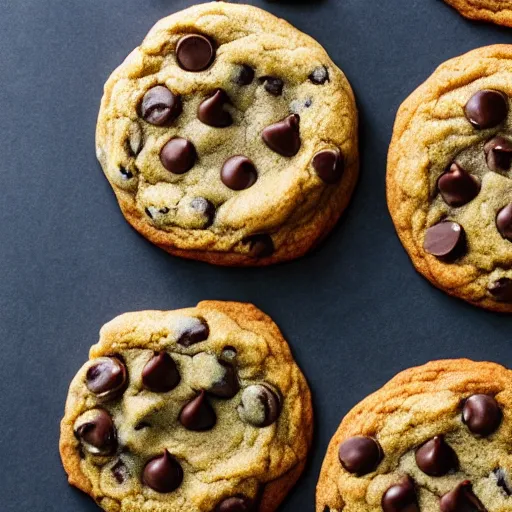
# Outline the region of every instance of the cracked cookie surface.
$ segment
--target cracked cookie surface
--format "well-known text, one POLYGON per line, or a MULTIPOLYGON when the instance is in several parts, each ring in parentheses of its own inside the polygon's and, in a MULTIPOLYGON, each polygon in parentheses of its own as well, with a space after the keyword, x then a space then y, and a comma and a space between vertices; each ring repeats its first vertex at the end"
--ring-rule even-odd
POLYGON ((507 26, 512 26, 512 0, 445 0, 445 2, 457 9, 462 15, 468 18, 496 23, 507 26))
POLYGON ((107 81, 99 115, 96 138, 97 156, 113 188, 125 217, 146 238, 172 254, 223 265, 265 265, 301 256, 327 235, 345 208, 354 188, 358 173, 357 114, 353 94, 347 80, 318 43, 282 20, 256 7, 215 2, 196 6, 162 19, 107 81))
POLYGON ((303 471, 312 435, 312 409, 309 388, 277 326, 257 308, 248 304, 206 301, 193 308, 168 312, 152 311, 129 313, 117 317, 101 329, 99 342, 90 349, 90 359, 79 371, 71 383, 61 427, 60 452, 70 483, 92 496, 103 509, 109 512, 187 512, 191 510, 205 512, 274 511, 303 471))
POLYGON ((317 488, 317 512, 506 512, 512 510, 512 371, 494 363, 464 360, 435 361, 400 373, 379 390, 365 399, 347 414, 329 445, 317 488))
POLYGON ((510 106, 512 95, 512 46, 498 45, 479 49, 445 63, 403 103, 398 112, 388 157, 387 188, 388 206, 398 234, 417 270, 444 291, 484 308, 506 312, 512 311, 512 218, 512 116, 510 106))

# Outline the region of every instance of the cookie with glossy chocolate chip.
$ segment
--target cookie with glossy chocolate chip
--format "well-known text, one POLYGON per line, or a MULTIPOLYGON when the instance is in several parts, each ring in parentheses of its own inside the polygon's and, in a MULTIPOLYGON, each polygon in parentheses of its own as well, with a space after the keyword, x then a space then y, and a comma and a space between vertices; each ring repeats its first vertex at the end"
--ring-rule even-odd
POLYGON ((455 8, 464 16, 471 19, 485 21, 507 26, 512 27, 512 0, 445 0, 445 2, 455 8))
POLYGON ((357 115, 353 94, 346 78, 319 44, 287 23, 256 7, 231 3, 214 2, 196 6, 161 20, 107 81, 97 126, 97 155, 128 222, 146 238, 172 254, 221 265, 246 266, 266 265, 299 257, 315 246, 331 230, 349 201, 358 174, 357 115))
POLYGON ((435 361, 422 366, 405 370, 356 406, 346 415, 330 443, 323 464, 317 488, 316 512, 509 512, 512 508, 512 371, 498 364, 461 359, 435 361))
POLYGON ((387 185, 388 204, 398 235, 418 271, 439 288, 480 307, 505 312, 512 312, 512 108, 512 46, 497 45, 479 49, 445 63, 402 104, 397 116, 388 158, 387 185))
POLYGON ((70 483, 87 493, 106 511, 197 512, 274 511, 294 485, 304 467, 312 436, 312 408, 309 388, 277 326, 257 308, 248 304, 209 301, 200 303, 197 307, 170 312, 152 311, 123 314, 101 328, 99 342, 91 348, 89 361, 81 368, 71 383, 61 428, 60 453, 70 483))

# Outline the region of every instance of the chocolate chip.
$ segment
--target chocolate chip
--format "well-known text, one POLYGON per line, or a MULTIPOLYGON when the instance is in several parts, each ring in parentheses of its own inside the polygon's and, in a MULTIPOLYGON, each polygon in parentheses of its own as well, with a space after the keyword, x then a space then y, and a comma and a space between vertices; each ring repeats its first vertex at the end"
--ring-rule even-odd
POLYGON ((440 176, 437 183, 437 187, 444 201, 449 205, 455 207, 459 207, 469 202, 477 196, 480 190, 480 183, 478 179, 464 170, 458 163, 453 163, 447 171, 440 176))
POLYGON ((484 150, 486 157, 487 164, 490 170, 497 172, 501 171, 506 172, 510 171, 512 163, 512 142, 502 137, 498 136, 488 141, 484 146, 484 150))
POLYGON ((436 436, 424 444, 417 450, 415 456, 417 464, 421 471, 430 476, 443 476, 452 470, 458 469, 458 459, 455 452, 445 441, 443 436, 436 436))
POLYGON ((248 498, 244 496, 235 496, 224 499, 220 502, 215 509, 215 512, 250 512, 254 510, 254 505, 252 501, 248 498))
POLYGON ((317 85, 321 85, 325 83, 327 81, 329 81, 329 73, 327 67, 323 66, 318 66, 320 67, 315 68, 311 74, 309 76, 310 81, 315 84, 317 85))
POLYGON ((471 483, 467 480, 462 482, 453 490, 441 497, 440 504, 440 512, 488 512, 483 505, 473 492, 471 483))
POLYGON ((512 302, 512 280, 508 278, 500 278, 489 285, 488 290, 491 295, 498 301, 503 302, 512 302))
POLYGON ((153 216, 150 210, 146 207, 144 211, 145 211, 146 215, 150 218, 153 219, 153 216))
POLYGON ((125 168, 121 166, 119 170, 124 180, 128 180, 132 178, 133 178, 133 173, 125 168))
POLYGON ((214 410, 207 400, 205 392, 201 390, 200 394, 186 404, 181 411, 179 417, 179 421, 187 430, 196 431, 205 431, 210 430, 216 425, 216 415, 214 410))
POLYGON ((125 389, 127 382, 127 372, 126 367, 123 362, 116 358, 112 357, 103 357, 96 360, 93 365, 88 368, 86 375, 86 384, 88 389, 99 397, 104 398, 111 398, 119 395, 125 389))
POLYGON ((291 157, 297 154, 301 146, 300 131, 299 125, 300 121, 300 117, 296 114, 292 114, 283 120, 267 127, 263 130, 262 135, 263 140, 270 149, 279 154, 286 157, 291 157))
POLYGON ((224 164, 221 171, 221 181, 229 188, 237 191, 249 188, 257 181, 258 176, 256 168, 251 160, 241 155, 229 158, 224 164))
POLYGON ((164 207, 160 209, 159 208, 159 213, 163 214, 167 214, 170 210, 168 207, 164 207))
POLYGON ((496 218, 496 226, 502 237, 512 242, 512 202, 499 211, 496 218))
POLYGON ((417 496, 413 480, 409 476, 405 476, 398 484, 394 485, 387 489, 382 498, 381 504, 384 512, 421 512, 417 500, 417 496))
POLYGON ((160 159, 163 166, 169 171, 175 174, 183 174, 189 171, 194 166, 197 159, 197 153, 194 145, 189 141, 180 137, 176 137, 167 142, 163 147, 160 153, 160 159))
POLYGON ((241 402, 242 402, 238 409, 239 415, 242 421, 259 428, 266 427, 277 421, 281 411, 281 407, 279 399, 275 393, 267 386, 262 384, 257 384, 246 387, 242 393, 241 402))
POLYGON ((180 381, 181 378, 176 364, 170 355, 166 352, 162 351, 162 352, 155 354, 145 366, 142 372, 142 382, 144 387, 149 390, 155 392, 166 392, 170 391, 176 387, 180 381))
POLYGON ((312 165, 319 177, 327 184, 334 184, 340 181, 344 171, 344 161, 340 151, 337 149, 330 149, 318 152, 313 158, 312 165))
POLYGON ((139 431, 148 428, 152 427, 151 426, 148 422, 144 421, 141 421, 134 426, 134 430, 139 431))
POLYGON ((284 83, 281 79, 273 77, 262 77, 260 80, 264 85, 265 90, 274 96, 278 96, 282 95, 284 83))
POLYGON ((108 412, 102 409, 96 409, 84 414, 84 422, 79 425, 75 431, 76 437, 81 440, 86 450, 92 454, 105 455, 113 454, 117 447, 117 438, 115 428, 111 417, 108 412))
POLYGON ((201 122, 209 126, 220 128, 229 127, 233 122, 231 114, 224 109, 224 105, 230 103, 230 100, 227 94, 221 89, 217 89, 212 96, 203 101, 198 108, 198 117, 201 122))
POLYGON ((476 93, 470 98, 465 107, 465 115, 469 122, 477 129, 485 129, 494 127, 504 121, 508 113, 508 98, 504 93, 494 90, 481 90, 476 93))
POLYGON ((508 476, 507 472, 503 469, 499 468, 493 471, 496 478, 496 482, 499 487, 503 489, 503 490, 507 496, 511 496, 512 494, 512 489, 510 485, 508 476))
POLYGON ((111 470, 113 474, 114 477, 119 484, 122 484, 128 479, 129 475, 128 470, 126 466, 122 460, 118 460, 111 470))
POLYGON ((220 381, 213 383, 211 387, 208 389, 208 393, 217 397, 228 399, 233 398, 238 392, 240 388, 236 371, 232 365, 223 361, 219 361, 219 364, 224 368, 225 372, 220 381))
POLYGON ((495 432, 500 426, 502 419, 502 412, 499 405, 494 397, 486 394, 476 394, 469 397, 464 403, 462 415, 462 419, 472 433, 485 437, 495 432))
POLYGON ((168 493, 174 491, 181 485, 183 478, 183 471, 180 465, 176 459, 170 455, 168 451, 164 450, 163 454, 152 459, 147 463, 143 471, 142 482, 157 492, 162 493, 168 493))
POLYGON ((205 217, 207 221, 203 228, 209 227, 213 222, 215 216, 216 210, 215 206, 211 202, 206 199, 202 197, 197 197, 192 200, 190 204, 193 209, 205 217))
POLYGON ((465 233, 463 228, 458 223, 450 221, 443 221, 428 228, 425 235, 424 246, 425 251, 437 257, 441 258, 454 259, 462 255, 465 248, 465 233))
POLYGON ((338 454, 341 465, 349 472, 359 476, 367 474, 374 471, 380 463, 383 457, 382 449, 378 441, 370 437, 364 436, 355 436, 346 440, 340 445, 338 454))
POLYGON ((249 256, 256 258, 262 258, 269 257, 273 254, 275 250, 272 238, 266 234, 258 234, 245 238, 243 241, 244 244, 249 244, 249 256))
POLYGON ((177 343, 185 347, 189 347, 194 344, 203 341, 207 339, 209 335, 209 328, 207 322, 202 318, 193 318, 184 331, 180 335, 177 341, 177 343))
POLYGON ((215 50, 211 41, 205 36, 197 34, 191 34, 182 37, 179 41, 176 48, 176 54, 178 63, 185 71, 198 72, 207 69, 211 64, 215 57, 215 50))
POLYGON ((158 126, 168 125, 181 114, 182 108, 181 99, 175 95, 165 86, 160 85, 152 88, 145 93, 140 106, 140 114, 143 119, 149 123, 158 126))
POLYGON ((233 81, 238 85, 243 86, 251 84, 254 80, 255 72, 253 68, 249 66, 244 64, 245 65, 240 66, 238 71, 233 81))

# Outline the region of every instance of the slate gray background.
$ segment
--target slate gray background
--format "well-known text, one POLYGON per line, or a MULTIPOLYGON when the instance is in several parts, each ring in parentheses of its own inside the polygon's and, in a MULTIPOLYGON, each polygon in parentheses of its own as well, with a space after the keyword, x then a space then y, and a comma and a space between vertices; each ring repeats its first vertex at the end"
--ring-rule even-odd
POLYGON ((142 309, 172 309, 194 305, 201 299, 227 299, 252 302, 271 315, 283 330, 312 387, 316 412, 316 437, 310 465, 282 511, 313 511, 314 489, 326 446, 343 415, 365 396, 382 385, 399 370, 437 358, 466 356, 512 364, 511 319, 477 310, 434 289, 414 271, 399 242, 386 209, 384 184, 387 148, 396 111, 402 100, 446 59, 482 45, 512 42, 512 30, 467 21, 439 0, 397 0, 249 1, 284 17, 320 41, 349 78, 356 93, 361 115, 362 173, 353 201, 340 225, 319 250, 301 260, 267 269, 225 269, 172 258, 137 235, 124 221, 109 186, 94 157, 94 131, 102 87, 109 74, 141 40, 156 20, 195 2, 187 0, 0 0, 0 298, 0 510, 12 512, 99 511, 93 501, 67 486, 57 451, 58 429, 69 381, 85 360, 101 325, 121 312, 142 309))

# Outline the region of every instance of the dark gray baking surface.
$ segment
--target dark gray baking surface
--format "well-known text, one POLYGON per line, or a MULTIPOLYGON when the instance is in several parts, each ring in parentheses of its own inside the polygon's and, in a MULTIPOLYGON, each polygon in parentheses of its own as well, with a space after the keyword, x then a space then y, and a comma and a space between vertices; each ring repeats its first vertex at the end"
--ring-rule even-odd
POLYGON ((121 312, 142 309, 173 309, 193 305, 202 299, 226 299, 253 302, 273 317, 282 329, 312 387, 316 412, 316 435, 309 468, 281 510, 288 511, 313 511, 315 485, 326 446, 344 413, 402 369, 437 358, 466 356, 512 364, 511 319, 481 311, 440 293, 415 273, 396 236, 385 205, 384 186, 386 154, 396 110, 402 100, 444 60, 480 46, 497 42, 512 43, 512 30, 466 21, 439 0, 334 0, 274 3, 251 1, 285 18, 320 41, 349 78, 358 97, 362 128, 362 174, 352 205, 334 233, 320 249, 300 261, 260 270, 225 269, 173 258, 138 236, 124 221, 109 186, 94 157, 94 129, 104 80, 161 17, 195 2, 182 0, 0 0, 0 131, 2 135, 0 220, 0 511, 99 511, 91 499, 68 487, 58 454, 58 430, 69 382, 85 360, 101 325, 121 312))

